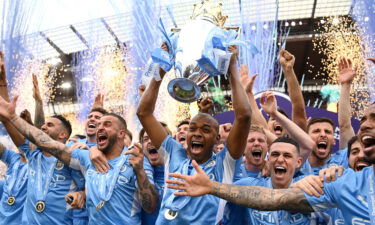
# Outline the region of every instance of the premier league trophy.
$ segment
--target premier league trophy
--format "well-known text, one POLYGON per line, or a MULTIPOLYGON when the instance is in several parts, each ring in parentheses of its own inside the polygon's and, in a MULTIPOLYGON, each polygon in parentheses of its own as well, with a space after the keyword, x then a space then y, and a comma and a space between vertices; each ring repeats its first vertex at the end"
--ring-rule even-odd
POLYGON ((223 29, 227 16, 222 16, 222 3, 213 3, 208 0, 202 0, 199 4, 195 4, 191 20, 177 33, 171 35, 167 35, 163 26, 161 25, 169 50, 168 52, 158 49, 152 51, 152 59, 153 63, 149 68, 148 73, 153 73, 155 78, 158 78, 158 69, 159 65, 164 71, 169 71, 173 66, 178 78, 172 79, 168 85, 168 93, 175 99, 181 102, 189 103, 195 101, 199 98, 201 92, 199 86, 201 85, 211 77, 226 74, 228 69, 231 54, 227 50, 228 45, 238 45, 245 44, 235 38, 238 36, 236 31, 223 29))

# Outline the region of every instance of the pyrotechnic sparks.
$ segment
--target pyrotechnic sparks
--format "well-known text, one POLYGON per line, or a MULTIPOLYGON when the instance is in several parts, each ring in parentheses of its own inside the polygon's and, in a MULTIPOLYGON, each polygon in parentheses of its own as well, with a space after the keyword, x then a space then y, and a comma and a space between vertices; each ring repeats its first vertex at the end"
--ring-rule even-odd
POLYGON ((318 32, 320 33, 318 37, 313 40, 314 47, 320 54, 324 54, 326 57, 322 59, 323 68, 321 70, 316 76, 316 78, 321 78, 328 84, 338 84, 338 61, 341 57, 345 57, 351 59, 357 74, 352 84, 351 95, 351 101, 353 109, 353 115, 357 118, 361 117, 364 109, 368 106, 370 98, 369 93, 370 91, 367 85, 370 81, 371 77, 371 73, 365 62, 365 56, 364 56, 369 49, 364 41, 367 37, 361 37, 359 34, 357 25, 349 18, 343 16, 342 18, 331 18, 326 19, 325 23, 320 25, 318 32), (340 23, 336 22, 339 19, 340 23))

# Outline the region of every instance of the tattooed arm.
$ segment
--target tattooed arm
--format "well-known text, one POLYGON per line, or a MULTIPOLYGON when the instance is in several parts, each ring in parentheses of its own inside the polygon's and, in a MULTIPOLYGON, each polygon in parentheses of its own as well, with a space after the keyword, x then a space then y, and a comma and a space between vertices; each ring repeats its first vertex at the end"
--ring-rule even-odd
POLYGON ((126 155, 131 154, 129 158, 129 162, 133 168, 135 172, 137 180, 138 188, 137 193, 138 191, 138 196, 141 203, 143 209, 148 213, 152 213, 156 210, 157 206, 158 199, 158 195, 154 187, 149 180, 143 166, 143 161, 144 157, 142 149, 140 144, 136 143, 133 149, 130 149, 125 153, 126 155))
POLYGON ((11 102, 7 102, 0 96, 0 114, 3 118, 11 123, 20 133, 37 146, 53 155, 57 158, 62 161, 67 165, 69 165, 71 157, 71 150, 62 143, 58 142, 54 140, 48 135, 42 131, 35 127, 31 125, 21 118, 15 113, 16 103, 18 96, 16 96, 11 102))
POLYGON ((210 194, 234 203, 250 208, 266 211, 285 210, 297 212, 312 212, 314 211, 308 202, 303 191, 294 188, 286 189, 273 189, 255 186, 238 186, 220 183, 210 180, 209 178, 193 159, 193 165, 197 172, 194 176, 189 176, 177 173, 168 174, 170 177, 179 178, 176 180, 167 180, 168 188, 183 190, 180 192, 175 192, 175 195, 180 196, 201 196, 206 194, 210 194))
POLYGON ((263 187, 253 186, 239 186, 224 184, 223 183, 213 182, 211 194, 237 204, 250 208, 266 211, 284 210, 296 212, 312 212, 314 211, 308 202, 305 196, 303 191, 294 188, 286 189, 272 189, 263 187))

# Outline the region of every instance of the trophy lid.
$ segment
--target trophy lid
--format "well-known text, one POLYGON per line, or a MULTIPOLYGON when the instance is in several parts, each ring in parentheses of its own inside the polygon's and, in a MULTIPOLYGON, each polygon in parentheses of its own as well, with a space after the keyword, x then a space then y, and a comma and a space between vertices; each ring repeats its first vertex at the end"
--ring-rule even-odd
POLYGON ((228 16, 223 16, 222 13, 222 7, 223 3, 219 2, 220 3, 214 3, 209 0, 202 0, 200 3, 194 4, 193 15, 192 13, 191 19, 202 18, 207 19, 214 23, 217 27, 223 28, 225 23, 228 16))

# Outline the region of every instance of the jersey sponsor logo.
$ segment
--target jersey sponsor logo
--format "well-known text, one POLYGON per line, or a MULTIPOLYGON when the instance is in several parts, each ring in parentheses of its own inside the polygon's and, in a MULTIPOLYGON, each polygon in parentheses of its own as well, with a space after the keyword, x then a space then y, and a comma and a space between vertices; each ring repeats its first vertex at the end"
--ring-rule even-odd
POLYGON ((337 225, 344 225, 345 224, 343 219, 338 219, 336 220, 335 220, 334 224, 337 225))
POLYGON ((361 195, 359 194, 357 197, 357 198, 362 204, 368 208, 368 204, 366 198, 365 198, 361 195))
POLYGON ((262 211, 252 210, 252 214, 253 218, 260 222, 260 224, 276 224, 275 217, 276 214, 277 216, 279 221, 284 220, 284 221, 287 220, 287 223, 285 224, 299 224, 307 220, 307 217, 300 213, 290 213, 288 217, 284 217, 283 215, 283 219, 278 216, 280 215, 276 212, 262 211))
POLYGON ((367 220, 360 218, 353 218, 352 221, 352 225, 370 225, 370 222, 371 221, 367 220))
MULTIPOLYGON (((61 183, 66 181, 66 177, 64 175, 58 174, 54 174, 51 178, 50 187, 57 187, 58 183, 61 183)), ((30 176, 29 177, 33 183, 36 182, 35 177, 36 173, 34 172, 36 171, 31 168, 29 168, 30 172, 29 173, 30 176)), ((45 176, 44 172, 43 174, 42 172, 42 176, 45 176)), ((24 177, 25 180, 28 177, 24 177)))

